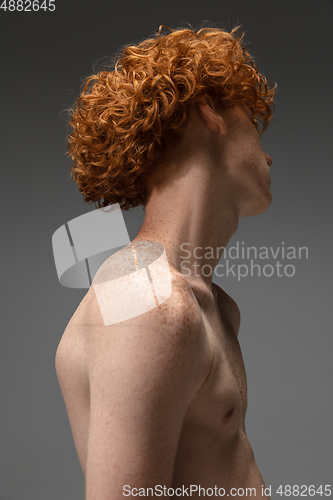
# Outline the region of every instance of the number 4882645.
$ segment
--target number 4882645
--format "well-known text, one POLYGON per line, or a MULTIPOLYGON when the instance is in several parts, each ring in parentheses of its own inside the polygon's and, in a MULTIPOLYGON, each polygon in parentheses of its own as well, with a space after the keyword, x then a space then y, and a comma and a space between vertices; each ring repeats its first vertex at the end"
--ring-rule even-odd
POLYGON ((40 10, 49 11, 54 11, 56 7, 55 6, 55 0, 13 0, 3 0, 0 6, 0 9, 7 11, 7 10, 11 12, 15 11, 19 12, 20 11, 24 11, 26 12, 33 11, 35 12, 40 10))

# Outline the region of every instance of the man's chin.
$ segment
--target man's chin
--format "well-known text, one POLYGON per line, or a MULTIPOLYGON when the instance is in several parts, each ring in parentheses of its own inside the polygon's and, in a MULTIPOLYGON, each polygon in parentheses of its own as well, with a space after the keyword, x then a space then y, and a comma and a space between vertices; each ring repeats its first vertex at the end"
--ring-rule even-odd
POLYGON ((252 204, 252 206, 249 206, 245 208, 240 213, 240 217, 246 217, 256 215, 258 215, 264 212, 270 205, 272 201, 272 195, 270 191, 269 192, 265 197, 260 198, 257 202, 252 204))

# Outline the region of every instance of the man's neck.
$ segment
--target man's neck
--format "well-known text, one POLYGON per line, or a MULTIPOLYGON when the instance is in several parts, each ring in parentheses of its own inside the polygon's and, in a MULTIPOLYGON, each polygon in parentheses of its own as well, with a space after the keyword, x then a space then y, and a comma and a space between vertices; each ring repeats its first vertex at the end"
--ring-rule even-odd
POLYGON ((145 209, 145 218, 142 227, 134 240, 145 240, 156 241, 163 244, 170 263, 194 285, 206 288, 212 292, 212 282, 213 272, 220 259, 224 249, 238 228, 239 212, 226 193, 225 186, 219 185, 219 181, 210 169, 197 167, 186 169, 184 174, 173 179, 161 186, 153 188, 145 209))

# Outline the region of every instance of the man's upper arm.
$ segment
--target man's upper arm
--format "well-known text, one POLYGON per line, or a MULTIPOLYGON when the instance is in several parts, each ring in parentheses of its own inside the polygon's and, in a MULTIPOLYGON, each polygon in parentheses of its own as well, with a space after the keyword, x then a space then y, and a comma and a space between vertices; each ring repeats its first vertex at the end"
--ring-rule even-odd
POLYGON ((91 333, 89 374, 90 378, 90 420, 86 477, 86 500, 105 500, 123 498, 123 486, 128 484, 131 488, 152 487, 158 484, 171 486, 174 462, 183 420, 189 403, 208 375, 212 362, 209 347, 202 330, 202 323, 196 307, 189 301, 176 301, 171 298, 164 304, 142 315, 115 325, 94 327, 91 333))

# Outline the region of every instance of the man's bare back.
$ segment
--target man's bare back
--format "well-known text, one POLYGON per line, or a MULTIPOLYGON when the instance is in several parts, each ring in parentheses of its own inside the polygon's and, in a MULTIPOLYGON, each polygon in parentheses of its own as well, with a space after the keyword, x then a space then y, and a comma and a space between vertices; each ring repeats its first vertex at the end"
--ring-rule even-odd
MULTIPOLYGON (((253 451, 246 435, 244 423, 247 405, 247 390, 245 369, 237 336, 240 322, 240 315, 236 303, 221 289, 213 282, 213 295, 193 284, 176 270, 172 270, 172 294, 167 302, 176 308, 180 300, 184 300, 191 312, 184 320, 190 336, 191 324, 190 315, 200 320, 200 362, 204 376, 203 381, 188 405, 182 424, 174 461, 171 484, 166 486, 189 492, 190 485, 196 485, 206 489, 215 488, 214 498, 220 497, 224 487, 225 494, 238 498, 236 490, 240 488, 254 488, 245 495, 254 498, 268 498, 261 493, 264 482, 255 462, 253 451)), ((99 331, 105 329, 94 290, 93 285, 82 301, 69 323, 59 344, 56 355, 56 371, 68 414, 75 444, 82 469, 85 476, 88 452, 90 413, 90 377, 95 368, 93 364, 97 358, 90 354, 100 347, 99 331)), ((199 492, 192 491, 192 498, 199 498, 199 492)), ((137 486, 127 481, 128 489, 137 486)), ((199 371, 195 365, 193 360, 193 372, 199 371)), ((117 435, 119 429, 115 428, 113 433, 117 435)), ((117 336, 117 326, 113 330, 117 336)), ((121 372, 118 379, 121 385, 121 372)))

